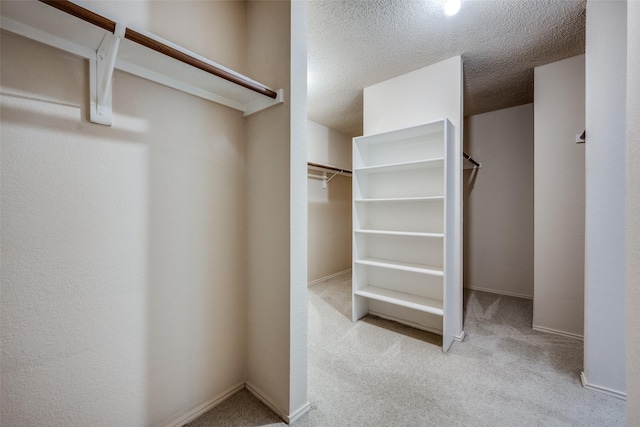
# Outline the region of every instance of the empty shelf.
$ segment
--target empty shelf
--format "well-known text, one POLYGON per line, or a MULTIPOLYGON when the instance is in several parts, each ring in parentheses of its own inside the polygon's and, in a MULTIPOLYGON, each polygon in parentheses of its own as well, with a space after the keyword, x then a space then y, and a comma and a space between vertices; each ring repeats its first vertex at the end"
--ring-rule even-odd
POLYGON ((393 269, 437 276, 443 277, 443 269, 440 267, 430 266, 423 264, 380 259, 372 258, 364 258, 366 259, 355 260, 354 263, 357 264, 393 269))
POLYGON ((427 197, 416 197, 394 198, 382 198, 360 199, 353 200, 358 203, 359 202, 413 202, 436 201, 443 201, 445 196, 429 196, 427 197))
POLYGON ((354 294, 359 296, 393 304, 440 316, 443 316, 443 306, 442 301, 434 300, 429 298, 413 295, 372 286, 368 286, 355 291, 354 294))
POLYGON ((364 229, 359 230, 355 230, 355 233, 380 235, 397 236, 420 237, 441 238, 445 237, 443 233, 436 233, 414 232, 408 232, 398 231, 384 230, 364 229))
POLYGON ((433 168, 444 167, 444 158, 437 158, 433 159, 425 160, 407 162, 376 166, 363 167, 355 169, 355 173, 385 173, 401 171, 433 168))

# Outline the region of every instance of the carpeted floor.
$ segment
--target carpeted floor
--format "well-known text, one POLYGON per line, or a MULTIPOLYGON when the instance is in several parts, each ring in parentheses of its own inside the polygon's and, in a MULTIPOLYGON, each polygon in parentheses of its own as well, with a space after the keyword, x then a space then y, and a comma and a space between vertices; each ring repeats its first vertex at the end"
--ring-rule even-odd
MULTIPOLYGON (((475 291, 465 291, 465 341, 455 342, 447 355, 441 353, 441 337, 369 315, 357 323, 351 323, 351 275, 346 274, 309 287, 309 355, 308 396, 312 409, 294 425, 301 427, 319 426, 625 426, 625 403, 621 400, 582 388, 579 379, 582 363, 582 341, 531 330, 532 301, 475 291)), ((248 392, 243 390, 193 422, 188 426, 261 426, 286 425, 248 392)))

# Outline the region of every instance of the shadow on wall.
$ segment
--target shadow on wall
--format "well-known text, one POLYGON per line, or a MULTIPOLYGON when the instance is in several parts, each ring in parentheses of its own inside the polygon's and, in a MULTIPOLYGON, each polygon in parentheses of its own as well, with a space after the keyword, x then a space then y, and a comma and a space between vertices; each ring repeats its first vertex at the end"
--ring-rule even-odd
POLYGON ((2 36, 2 169, 3 271, 11 278, 2 282, 3 342, 2 383, 12 393, 3 395, 3 408, 15 416, 15 425, 58 423, 51 411, 53 397, 60 414, 73 413, 82 424, 164 424, 193 407, 245 382, 245 263, 246 254, 245 145, 244 120, 240 112, 116 71, 113 84, 114 122, 112 128, 88 122, 88 64, 79 58, 5 32, 2 36))

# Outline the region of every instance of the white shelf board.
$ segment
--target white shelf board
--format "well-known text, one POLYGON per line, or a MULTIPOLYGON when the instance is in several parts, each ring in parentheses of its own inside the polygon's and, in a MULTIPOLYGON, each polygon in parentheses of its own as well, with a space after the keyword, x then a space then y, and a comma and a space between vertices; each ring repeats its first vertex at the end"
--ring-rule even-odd
POLYGON ((443 277, 443 270, 441 267, 429 266, 424 264, 387 260, 372 258, 366 258, 364 259, 354 260, 355 265, 356 264, 399 270, 412 272, 429 275, 443 277))
POLYGON ((436 238, 444 238, 444 233, 436 233, 414 232, 393 231, 387 230, 363 229, 358 230, 354 230, 355 233, 362 234, 382 235, 389 236, 415 237, 436 238))
POLYGON ((363 167, 353 170, 357 173, 382 173, 402 171, 411 170, 433 168, 444 167, 444 158, 437 158, 433 159, 423 160, 384 165, 363 167))
POLYGON ((443 316, 443 306, 442 301, 435 300, 428 298, 404 293, 382 288, 371 286, 367 286, 354 292, 354 294, 359 296, 381 301, 440 316, 443 316))
MULTIPOLYGON (((282 102, 283 90, 277 91, 278 97, 274 99, 199 69, 126 39, 121 39, 115 68, 123 71, 190 94, 239 110, 248 115, 282 102)), ((105 35, 112 33, 38 1, 8 1, 2 3, 0 27, 3 29, 91 60, 95 60, 97 51, 105 35)), ((154 35, 138 29, 130 28, 148 37, 180 51, 207 64, 264 87, 266 86, 197 54, 154 35)), ((74 0, 74 3, 114 21, 91 6, 74 0)))
POLYGON ((358 203, 381 202, 415 202, 438 201, 443 201, 445 196, 429 196, 427 197, 414 197, 392 198, 383 198, 361 199, 354 199, 354 202, 358 203))
POLYGON ((402 129, 385 132, 377 134, 362 136, 354 138, 355 141, 361 144, 372 145, 383 143, 393 142, 402 139, 406 139, 433 134, 444 134, 444 119, 440 119, 434 121, 402 129))

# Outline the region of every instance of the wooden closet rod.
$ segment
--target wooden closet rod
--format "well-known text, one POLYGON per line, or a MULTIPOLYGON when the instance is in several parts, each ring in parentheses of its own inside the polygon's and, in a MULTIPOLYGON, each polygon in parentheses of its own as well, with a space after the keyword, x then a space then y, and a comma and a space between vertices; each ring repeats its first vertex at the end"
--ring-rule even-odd
MULTIPOLYGON (((187 54, 181 51, 149 37, 129 28, 126 28, 124 38, 191 66, 266 96, 275 99, 278 93, 253 82, 242 78, 187 54)), ((114 33, 116 26, 116 22, 102 16, 68 0, 38 0, 46 4, 108 31, 114 33)))

